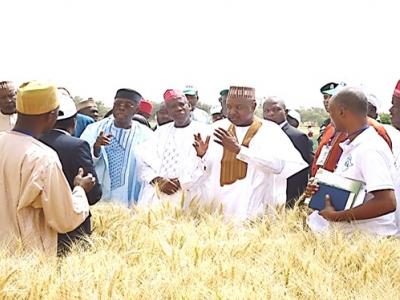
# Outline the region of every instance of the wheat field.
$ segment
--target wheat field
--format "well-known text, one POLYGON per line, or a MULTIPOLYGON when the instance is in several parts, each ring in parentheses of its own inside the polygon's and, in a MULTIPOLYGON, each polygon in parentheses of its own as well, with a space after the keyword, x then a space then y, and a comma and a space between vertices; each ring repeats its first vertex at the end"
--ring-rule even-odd
POLYGON ((224 221, 221 216, 196 212, 189 215, 176 208, 167 207, 146 211, 135 211, 109 205, 98 205, 93 210, 93 225, 95 231, 86 248, 76 245, 68 256, 61 258, 49 258, 37 253, 26 253, 18 251, 12 255, 0 250, 0 299, 356 299, 395 299, 400 297, 400 241, 393 238, 380 239, 360 234, 350 237, 337 232, 318 236, 310 232, 304 225, 306 212, 299 209, 278 212, 277 217, 247 224, 234 224, 224 221))

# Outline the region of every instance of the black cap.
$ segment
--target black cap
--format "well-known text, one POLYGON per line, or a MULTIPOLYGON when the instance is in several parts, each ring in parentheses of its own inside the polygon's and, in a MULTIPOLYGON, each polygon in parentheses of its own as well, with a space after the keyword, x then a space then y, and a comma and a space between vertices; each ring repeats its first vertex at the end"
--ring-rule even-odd
POLYGON ((334 89, 340 84, 333 82, 329 82, 331 83, 328 83, 324 85, 320 88, 320 92, 323 94, 325 94, 326 91, 329 91, 334 89))
POLYGON ((223 96, 228 94, 229 93, 229 89, 225 89, 221 91, 220 92, 220 96, 223 96))
POLYGON ((117 98, 122 98, 131 100, 135 102, 140 102, 140 101, 143 97, 142 98, 141 94, 134 90, 125 88, 123 88, 118 90, 115 96, 115 100, 117 98))

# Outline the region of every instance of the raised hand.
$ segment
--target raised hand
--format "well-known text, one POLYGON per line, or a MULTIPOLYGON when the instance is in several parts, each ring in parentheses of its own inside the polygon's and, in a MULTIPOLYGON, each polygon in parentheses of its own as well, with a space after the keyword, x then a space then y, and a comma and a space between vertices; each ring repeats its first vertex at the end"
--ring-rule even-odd
POLYGON ((110 145, 112 136, 112 134, 105 134, 102 130, 97 138, 94 146, 97 147, 105 146, 110 145))
POLYGON ((213 140, 217 143, 221 145, 228 150, 237 154, 241 151, 241 147, 236 138, 230 133, 224 129, 223 128, 219 128, 215 130, 214 135, 215 139, 213 140))
POLYGON ((200 133, 194 135, 194 141, 193 145, 196 151, 198 157, 202 158, 206 153, 208 149, 209 146, 210 136, 207 136, 204 142, 202 139, 200 133))
POLYGON ((74 186, 80 186, 84 189, 86 193, 90 192, 94 186, 96 182, 96 178, 90 173, 88 173, 85 177, 83 168, 79 168, 78 174, 77 175, 74 179, 74 186))
POLYGON ((110 145, 112 136, 112 134, 105 134, 102 130, 97 138, 93 148, 94 155, 97 157, 99 156, 100 152, 101 146, 106 146, 110 145))

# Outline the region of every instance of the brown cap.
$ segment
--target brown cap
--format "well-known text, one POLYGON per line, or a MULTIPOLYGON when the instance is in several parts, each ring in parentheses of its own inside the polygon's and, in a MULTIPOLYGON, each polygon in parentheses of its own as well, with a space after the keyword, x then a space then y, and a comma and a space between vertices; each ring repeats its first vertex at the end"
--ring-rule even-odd
POLYGON ((228 93, 228 98, 237 98, 244 99, 255 100, 255 88, 249 87, 243 87, 235 86, 231 86, 228 93))
POLYGON ((88 98, 88 99, 80 101, 76 106, 77 110, 79 111, 85 108, 89 107, 96 106, 95 100, 92 98, 88 98))

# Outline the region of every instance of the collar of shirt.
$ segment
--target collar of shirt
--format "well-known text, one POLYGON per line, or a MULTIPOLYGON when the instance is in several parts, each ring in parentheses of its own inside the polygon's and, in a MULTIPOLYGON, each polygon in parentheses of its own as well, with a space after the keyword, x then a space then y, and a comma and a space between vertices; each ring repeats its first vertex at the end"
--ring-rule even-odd
POLYGON ((60 132, 69 136, 70 136, 72 135, 68 132, 64 130, 60 129, 54 129, 52 130, 60 132))
POLYGON ((286 121, 282 122, 284 123, 279 124, 280 128, 282 128, 287 124, 289 123, 286 121))
POLYGON ((343 151, 352 149, 358 146, 362 143, 368 141, 371 134, 372 132, 373 134, 372 130, 374 131, 376 130, 372 127, 368 127, 367 129, 362 132, 350 143, 348 139, 338 145, 342 148, 343 151))

